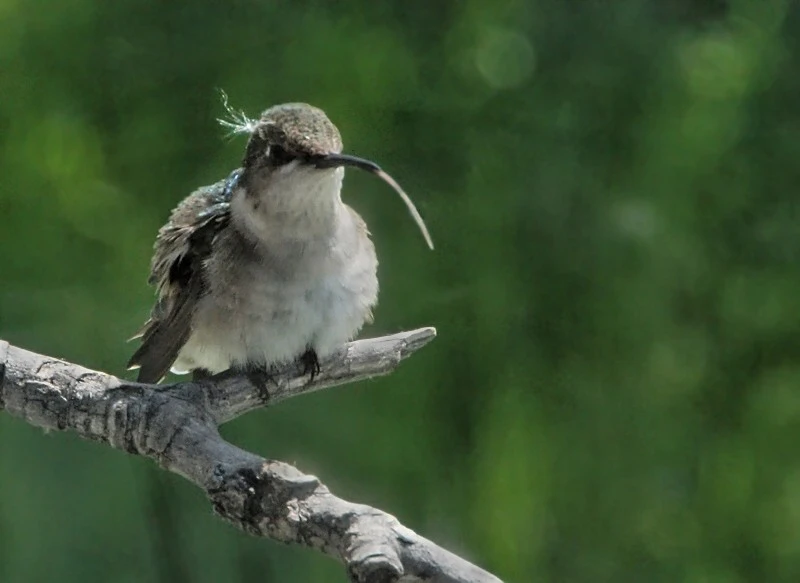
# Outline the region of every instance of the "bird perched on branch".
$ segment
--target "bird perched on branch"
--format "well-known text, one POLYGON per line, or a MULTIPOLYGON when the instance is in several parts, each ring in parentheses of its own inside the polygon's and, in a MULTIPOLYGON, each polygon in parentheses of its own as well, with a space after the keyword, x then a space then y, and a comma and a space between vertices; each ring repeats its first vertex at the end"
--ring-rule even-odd
POLYGON ((340 199, 345 166, 367 170, 389 183, 404 200, 432 250, 433 246, 426 227, 411 201, 395 181, 371 161, 343 154, 341 135, 322 110, 304 103, 275 105, 254 121, 229 109, 233 119, 221 122, 235 132, 249 135, 242 166, 218 183, 197 189, 174 209, 168 222, 160 229, 155 243, 149 283, 157 287, 157 301, 139 336, 143 342, 130 359, 129 368, 139 368, 138 382, 158 383, 168 372, 210 374, 234 368, 247 372, 266 371, 273 365, 298 359, 313 376, 319 369, 319 359, 353 338, 370 317, 378 295, 377 257, 364 220, 340 199))

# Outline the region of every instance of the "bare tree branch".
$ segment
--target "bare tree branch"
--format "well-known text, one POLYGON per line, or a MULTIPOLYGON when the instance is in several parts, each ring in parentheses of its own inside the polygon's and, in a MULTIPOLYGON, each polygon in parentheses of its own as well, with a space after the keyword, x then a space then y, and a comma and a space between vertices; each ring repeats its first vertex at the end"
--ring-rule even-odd
POLYGON ((302 473, 289 464, 262 459, 221 439, 217 425, 250 411, 294 396, 392 372, 401 361, 435 337, 433 327, 351 343, 322 363, 322 371, 311 383, 295 365, 275 372, 272 381, 259 388, 243 377, 225 373, 200 382, 187 382, 161 387, 139 384, 21 349, 0 340, 0 409, 44 429, 73 431, 86 438, 153 459, 165 469, 181 475, 206 492, 217 514, 246 532, 280 541, 314 548, 343 562, 352 581, 371 583, 418 580, 453 583, 499 583, 499 579, 406 528, 392 516, 374 508, 345 501, 333 495, 316 477, 302 473))

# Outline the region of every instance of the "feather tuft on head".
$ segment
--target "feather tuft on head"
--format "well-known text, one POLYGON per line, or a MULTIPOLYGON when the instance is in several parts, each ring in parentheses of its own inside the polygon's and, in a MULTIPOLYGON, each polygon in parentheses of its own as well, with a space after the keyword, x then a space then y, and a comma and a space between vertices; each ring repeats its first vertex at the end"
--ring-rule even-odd
POLYGON ((257 121, 248 117, 243 111, 234 109, 229 103, 228 97, 224 90, 219 89, 223 107, 227 115, 225 117, 216 119, 219 124, 228 129, 228 135, 231 136, 241 134, 252 134, 257 126, 257 121))

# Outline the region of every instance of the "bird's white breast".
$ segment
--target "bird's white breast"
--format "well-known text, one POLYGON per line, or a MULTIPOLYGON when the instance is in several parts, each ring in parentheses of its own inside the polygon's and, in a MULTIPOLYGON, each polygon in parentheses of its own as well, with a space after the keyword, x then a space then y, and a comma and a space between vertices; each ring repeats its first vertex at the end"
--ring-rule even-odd
MULTIPOLYGON (((276 237, 283 225, 277 226, 256 241, 234 229, 220 236, 206 266, 209 277, 209 291, 199 302, 193 320, 193 332, 172 368, 175 373, 202 367, 216 374, 233 366, 266 365, 293 360, 312 347, 321 358, 354 337, 369 317, 377 298, 377 262, 373 247, 359 218, 340 201, 336 199, 332 216, 334 220, 330 232, 319 237, 312 236, 319 217, 287 217, 299 222, 298 229, 311 228, 313 233, 292 239, 276 237)), ((269 229, 271 217, 255 216, 253 226, 245 228, 269 229)))

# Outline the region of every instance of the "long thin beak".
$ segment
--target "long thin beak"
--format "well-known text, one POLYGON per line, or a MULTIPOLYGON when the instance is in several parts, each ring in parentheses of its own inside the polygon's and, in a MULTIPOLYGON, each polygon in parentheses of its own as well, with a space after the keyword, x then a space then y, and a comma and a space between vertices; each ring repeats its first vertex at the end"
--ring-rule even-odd
POLYGON ((345 154, 329 154, 314 160, 315 167, 322 169, 344 166, 349 166, 361 169, 369 172, 377 176, 391 186, 404 202, 420 230, 429 248, 433 250, 434 246, 430 235, 423 219, 410 198, 400 186, 389 174, 384 171, 374 162, 354 156, 345 154))

